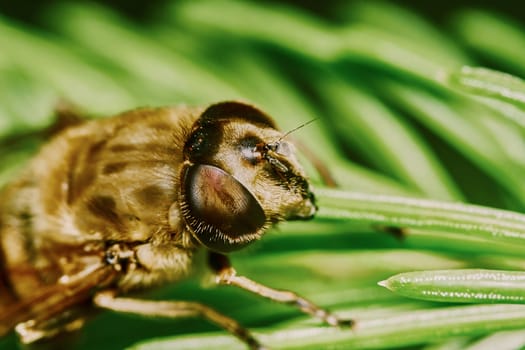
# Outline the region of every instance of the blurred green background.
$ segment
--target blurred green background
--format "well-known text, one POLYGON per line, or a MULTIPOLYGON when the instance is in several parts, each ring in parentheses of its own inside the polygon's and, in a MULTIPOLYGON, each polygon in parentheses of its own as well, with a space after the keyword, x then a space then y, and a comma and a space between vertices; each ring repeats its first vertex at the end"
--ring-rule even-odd
MULTIPOLYGON (((301 149, 324 163, 342 190, 466 202, 523 212, 525 208, 525 186, 522 173, 525 168, 525 90, 523 82, 496 73, 461 67, 482 66, 520 76, 525 75, 525 32, 522 14, 513 2, 477 1, 450 2, 392 1, 304 1, 187 1, 150 2, 126 1, 28 1, 0 3, 0 138, 0 184, 7 182, 41 143, 38 132, 53 122, 53 109, 59 100, 67 100, 89 115, 104 116, 137 107, 181 104, 204 105, 226 99, 240 99, 253 102, 274 117, 284 131, 316 118, 320 120, 293 134, 301 149)), ((464 245, 465 255, 445 243, 442 253, 432 243, 401 241, 366 227, 357 228, 320 220, 308 225, 286 224, 255 247, 234 256, 242 273, 275 286, 297 290, 324 305, 348 310, 349 316, 367 318, 411 310, 437 307, 431 303, 405 301, 376 286, 376 282, 398 272, 419 269, 474 267, 523 269, 522 257, 488 256, 464 245)), ((154 296, 201 300, 252 326, 281 331, 291 318, 302 320, 293 310, 229 289, 201 289, 197 280, 161 290, 154 296)), ((106 313, 88 326, 77 347, 119 349, 151 337, 204 332, 216 330, 202 321, 144 321, 106 313)), ((313 182, 320 188, 326 185, 310 159, 303 159, 313 182)), ((408 341, 395 346, 414 346, 445 339, 428 337, 426 341, 408 341)), ((460 344, 473 344, 486 334, 479 332, 460 344)), ((14 336, 0 342, 7 349, 14 345, 14 336)), ((389 348, 387 341, 370 347, 389 348)))

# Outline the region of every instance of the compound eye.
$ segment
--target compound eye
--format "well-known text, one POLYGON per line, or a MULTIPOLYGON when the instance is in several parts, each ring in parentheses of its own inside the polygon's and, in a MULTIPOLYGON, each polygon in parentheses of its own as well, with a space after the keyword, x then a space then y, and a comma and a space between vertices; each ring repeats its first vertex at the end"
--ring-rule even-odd
POLYGON ((227 252, 241 248, 259 236, 259 232, 265 224, 266 217, 260 204, 247 188, 232 176, 220 168, 209 165, 190 165, 183 174, 182 188, 183 194, 183 203, 182 212, 188 224, 195 234, 197 239, 209 249, 220 252, 227 252))

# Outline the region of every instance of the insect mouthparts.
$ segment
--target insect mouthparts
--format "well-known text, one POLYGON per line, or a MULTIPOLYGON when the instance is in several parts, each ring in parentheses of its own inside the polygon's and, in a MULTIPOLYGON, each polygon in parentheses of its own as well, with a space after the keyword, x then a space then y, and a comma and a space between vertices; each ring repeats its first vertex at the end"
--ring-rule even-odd
POLYGON ((227 100, 204 108, 196 107, 146 108, 127 112, 108 118, 75 123, 66 127, 43 147, 23 175, 7 185, 0 194, 0 224, 0 240, 0 337, 14 329, 24 343, 30 343, 80 328, 91 313, 88 307, 155 317, 175 318, 196 316, 204 318, 236 336, 252 349, 262 347, 255 337, 235 320, 195 301, 153 301, 126 294, 167 283, 174 283, 191 274, 196 249, 206 249, 217 284, 232 285, 271 300, 294 305, 300 310, 331 325, 343 325, 334 315, 292 292, 270 288, 243 276, 238 276, 225 255, 260 239, 270 226, 286 219, 310 219, 317 210, 307 177, 298 160, 293 144, 284 138, 314 121, 309 121, 283 134, 278 131, 272 118, 252 105, 227 100))

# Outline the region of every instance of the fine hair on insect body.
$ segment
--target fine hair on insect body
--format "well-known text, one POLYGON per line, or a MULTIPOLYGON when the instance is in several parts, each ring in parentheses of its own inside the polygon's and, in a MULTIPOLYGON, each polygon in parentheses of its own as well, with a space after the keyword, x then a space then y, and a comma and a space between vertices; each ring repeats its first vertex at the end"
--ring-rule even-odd
POLYGON ((173 107, 137 109, 108 118, 92 120, 73 118, 71 124, 61 126, 17 178, 2 189, 0 211, 0 336, 15 330, 22 343, 34 343, 81 328, 89 316, 86 307, 163 318, 202 317, 236 336, 253 349, 263 349, 261 343, 238 322, 206 305, 192 301, 155 301, 133 297, 129 293, 176 282, 188 276, 198 251, 205 250, 217 285, 233 285, 271 300, 289 304, 333 326, 350 325, 352 321, 344 321, 293 292, 270 288, 237 274, 226 254, 240 249, 261 238, 268 228, 283 220, 306 220, 312 218, 317 210, 311 186, 297 158, 294 145, 285 139, 291 132, 312 122, 308 122, 284 134, 278 131, 272 118, 254 106, 236 101, 224 101, 205 107, 173 107))

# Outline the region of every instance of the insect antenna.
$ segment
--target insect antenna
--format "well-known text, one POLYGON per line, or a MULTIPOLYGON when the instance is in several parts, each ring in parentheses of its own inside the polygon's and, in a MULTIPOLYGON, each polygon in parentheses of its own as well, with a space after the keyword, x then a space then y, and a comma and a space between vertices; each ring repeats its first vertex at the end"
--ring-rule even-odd
POLYGON ((275 151, 282 140, 298 130, 310 124, 319 119, 321 118, 317 117, 301 124, 298 126, 290 130, 285 133, 276 141, 267 143, 264 147, 267 150, 275 151))
POLYGON ((278 143, 291 134, 304 127, 320 119, 319 117, 312 119, 290 130, 285 133, 278 139, 276 143, 278 143))

